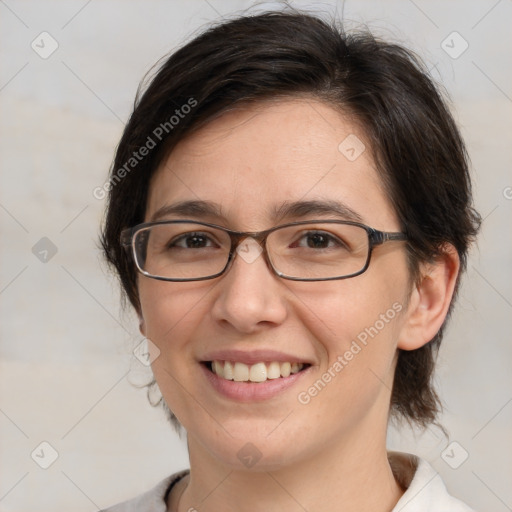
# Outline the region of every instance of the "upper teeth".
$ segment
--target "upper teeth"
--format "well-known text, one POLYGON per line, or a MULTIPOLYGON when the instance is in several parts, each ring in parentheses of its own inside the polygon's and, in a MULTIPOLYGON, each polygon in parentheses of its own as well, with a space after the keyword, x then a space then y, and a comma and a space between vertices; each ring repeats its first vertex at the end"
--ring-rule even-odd
POLYGON ((241 362, 219 361, 212 361, 212 371, 218 376, 227 380, 232 380, 241 382, 245 381, 256 382, 263 382, 269 379, 275 379, 281 377, 287 377, 291 374, 299 372, 305 365, 301 363, 279 362, 276 361, 268 363, 260 362, 249 366, 241 362))

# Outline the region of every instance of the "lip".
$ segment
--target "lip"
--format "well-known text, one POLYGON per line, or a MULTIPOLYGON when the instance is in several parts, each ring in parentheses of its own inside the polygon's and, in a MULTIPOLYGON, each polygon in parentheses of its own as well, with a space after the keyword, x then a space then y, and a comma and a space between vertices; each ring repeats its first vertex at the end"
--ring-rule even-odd
MULTIPOLYGON (((307 373, 309 373, 311 366, 310 366, 299 372, 284 378, 273 379, 258 383, 248 382, 239 382, 223 379, 208 369, 205 363, 199 364, 204 375, 209 383, 218 393, 227 398, 240 402, 251 402, 268 400, 287 390, 291 387, 307 373)), ((295 357, 293 360, 287 359, 282 361, 299 362, 295 357)), ((261 362, 261 359, 255 362, 261 362)), ((278 359, 269 359, 275 361, 278 359)), ((242 362, 238 359, 235 360, 242 362)))
POLYGON ((247 365, 252 365, 261 362, 269 362, 276 361, 278 362, 305 363, 312 366, 312 361, 305 358, 299 358, 296 356, 273 350, 268 350, 262 349, 247 351, 232 349, 220 350, 209 353, 200 358, 200 362, 208 362, 216 360, 224 361, 239 362, 243 363, 247 365))

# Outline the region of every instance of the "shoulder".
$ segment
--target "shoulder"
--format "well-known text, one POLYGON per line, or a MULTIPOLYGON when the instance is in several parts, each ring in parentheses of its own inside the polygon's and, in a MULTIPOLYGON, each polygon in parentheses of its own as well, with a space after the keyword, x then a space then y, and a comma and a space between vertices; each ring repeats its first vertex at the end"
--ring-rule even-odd
POLYGON ((100 511, 101 512, 166 512, 167 508, 166 503, 166 499, 169 492, 173 485, 179 481, 184 476, 189 473, 187 469, 178 473, 172 475, 159 482, 158 484, 148 491, 134 498, 100 511))
POLYGON ((389 451, 388 456, 393 471, 397 480, 406 490, 392 511, 393 512, 476 512, 466 504, 449 494, 440 476, 428 462, 414 455, 389 451))

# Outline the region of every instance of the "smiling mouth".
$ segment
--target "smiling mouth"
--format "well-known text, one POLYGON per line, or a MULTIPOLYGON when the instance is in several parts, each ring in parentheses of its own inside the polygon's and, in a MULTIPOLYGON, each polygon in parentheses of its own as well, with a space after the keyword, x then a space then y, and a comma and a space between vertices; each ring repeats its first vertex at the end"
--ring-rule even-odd
POLYGON ((255 364, 249 365, 239 362, 214 360, 216 361, 208 361, 203 363, 210 371, 222 379, 239 382, 246 382, 259 383, 277 379, 289 377, 292 374, 299 373, 311 365, 304 363, 296 363, 272 361, 273 362, 259 362, 255 364))

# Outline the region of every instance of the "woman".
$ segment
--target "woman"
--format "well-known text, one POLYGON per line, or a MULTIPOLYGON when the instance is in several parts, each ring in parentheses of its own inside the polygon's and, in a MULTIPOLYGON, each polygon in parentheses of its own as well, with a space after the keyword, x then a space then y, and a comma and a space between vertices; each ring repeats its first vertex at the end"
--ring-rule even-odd
POLYGON ((436 88, 411 52, 363 33, 345 35, 343 31, 307 14, 269 13, 227 21, 203 33, 167 59, 138 100, 118 147, 109 184, 109 203, 102 238, 103 248, 140 320, 140 331, 148 340, 153 372, 173 423, 186 429, 191 469, 171 476, 147 493, 108 511, 322 510, 327 511, 469 511, 466 505, 450 496, 433 468, 414 455, 386 452, 386 430, 390 417, 424 426, 435 422, 440 405, 431 383, 436 354, 471 243, 478 229, 479 215, 473 210, 465 149, 456 126, 436 88))

